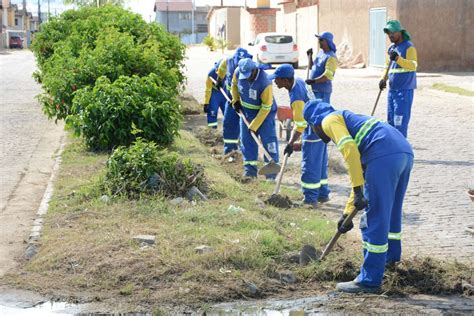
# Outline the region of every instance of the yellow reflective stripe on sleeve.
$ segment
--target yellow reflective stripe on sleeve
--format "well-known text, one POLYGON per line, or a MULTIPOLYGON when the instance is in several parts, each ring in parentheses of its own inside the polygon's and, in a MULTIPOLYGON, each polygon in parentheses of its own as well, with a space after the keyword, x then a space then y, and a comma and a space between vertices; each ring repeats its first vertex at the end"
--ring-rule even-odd
MULTIPOLYGON (((242 106, 246 108, 256 110, 258 110, 262 107, 259 105, 255 105, 242 101, 241 102, 242 106)), ((271 109, 271 106, 270 107, 271 109)))
POLYGON ((354 142, 354 139, 350 136, 346 136, 342 138, 341 138, 338 143, 337 146, 340 151, 344 146, 346 143, 350 142, 354 142))
POLYGON ((244 165, 249 165, 256 166, 258 163, 258 161, 244 161, 244 165))
POLYGON ((393 240, 401 240, 401 233, 395 233, 389 232, 388 237, 388 239, 393 240))
POLYGON ((323 185, 327 185, 328 183, 328 179, 321 179, 320 184, 323 185))
POLYGON ((271 104, 269 105, 262 104, 261 107, 262 109, 267 110, 271 110, 272 106, 271 104))
POLYGON ((372 119, 367 120, 359 130, 356 135, 355 140, 355 141, 358 147, 359 146, 361 142, 366 135, 372 127, 372 126, 378 122, 378 120, 374 118, 370 118, 372 119))
POLYGON ((306 128, 307 126, 307 122, 305 121, 294 121, 295 125, 298 127, 302 128, 306 128))
POLYGON ((307 142, 312 143, 320 142, 322 140, 320 139, 304 139, 303 142, 307 142))
POLYGON ((229 91, 231 91, 232 87, 231 85, 226 85, 226 89, 229 91))
POLYGON ((230 144, 234 144, 234 143, 236 144, 240 141, 237 139, 224 139, 224 141, 223 139, 224 143, 230 144))
POLYGON ((363 248, 370 252, 375 253, 384 253, 388 251, 388 243, 387 243, 383 245, 375 245, 364 241, 363 244, 363 248))
POLYGON ((411 72, 415 72, 415 70, 410 70, 403 68, 394 68, 389 70, 389 74, 392 73, 402 73, 411 72))
POLYGON ((208 125, 209 127, 218 126, 218 122, 214 122, 212 123, 208 123, 208 125))
POLYGON ((302 188, 311 189, 316 189, 320 188, 321 184, 319 183, 309 183, 301 182, 301 184, 302 188))

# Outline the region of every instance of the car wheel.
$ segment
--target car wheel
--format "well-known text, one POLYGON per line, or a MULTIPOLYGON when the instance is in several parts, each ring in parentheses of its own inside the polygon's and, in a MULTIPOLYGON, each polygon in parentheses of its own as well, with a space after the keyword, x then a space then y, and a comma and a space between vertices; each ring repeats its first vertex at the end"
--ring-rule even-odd
POLYGON ((293 63, 292 64, 292 65, 294 69, 298 69, 299 65, 299 63, 297 62, 293 63))

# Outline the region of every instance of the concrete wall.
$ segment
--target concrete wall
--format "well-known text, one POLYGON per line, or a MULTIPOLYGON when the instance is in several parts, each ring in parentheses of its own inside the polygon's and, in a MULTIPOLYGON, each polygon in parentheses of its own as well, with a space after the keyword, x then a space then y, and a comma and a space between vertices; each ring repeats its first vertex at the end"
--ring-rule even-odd
POLYGON ((241 12, 240 8, 221 8, 219 9, 215 9, 210 16, 209 21, 209 33, 212 37, 217 38, 221 38, 220 30, 224 24, 225 25, 223 37, 227 40, 229 49, 235 48, 240 46, 241 40, 240 30, 241 20, 241 12))
POLYGON ((403 25, 412 35, 414 44, 417 49, 420 70, 430 71, 465 70, 474 71, 474 38, 473 34, 474 24, 474 1, 470 0, 398 0, 397 9, 401 21, 403 25))

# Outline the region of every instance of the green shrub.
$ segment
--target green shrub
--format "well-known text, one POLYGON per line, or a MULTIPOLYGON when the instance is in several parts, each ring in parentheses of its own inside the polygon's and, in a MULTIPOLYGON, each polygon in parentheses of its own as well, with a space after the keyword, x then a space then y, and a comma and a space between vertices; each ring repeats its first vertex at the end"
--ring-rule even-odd
POLYGON ((180 107, 172 90, 166 88, 162 81, 166 79, 154 74, 144 77, 135 76, 131 77, 122 76, 113 83, 105 76, 99 78, 93 88, 88 87, 80 90, 75 94, 72 107, 74 114, 67 117, 66 122, 67 126, 74 129, 76 135, 82 135, 88 147, 93 150, 107 150, 122 145, 129 145, 139 136, 148 140, 154 141, 161 146, 166 146, 170 144, 178 133, 181 120, 180 107), (138 135, 132 133, 134 129, 139 129, 138 135))
POLYGON ((203 39, 202 43, 208 46, 209 50, 211 51, 215 51, 216 47, 216 45, 215 41, 213 37, 209 35, 208 35, 203 39))
POLYGON ((107 169, 104 181, 104 187, 107 191, 106 193, 113 195, 123 195, 134 198, 144 194, 150 194, 159 193, 167 197, 182 196, 193 186, 197 187, 203 192, 207 191, 205 180, 202 166, 193 164, 189 159, 181 159, 177 153, 159 149, 155 143, 138 138, 130 147, 118 147, 112 154, 107 163, 107 169))
POLYGON ((36 35, 32 48, 35 54, 39 70, 34 75, 37 81, 43 84, 44 93, 38 97, 48 117, 58 120, 65 119, 68 115, 79 114, 72 111, 72 101, 75 92, 83 88, 94 85, 96 80, 101 76, 105 76, 113 82, 121 76, 130 76, 134 75, 143 76, 154 73, 165 79, 161 83, 175 95, 179 93, 180 86, 184 81, 184 76, 181 71, 185 54, 185 48, 176 37, 165 31, 162 27, 155 23, 148 24, 138 15, 114 6, 106 6, 102 8, 85 8, 67 11, 57 18, 53 18, 43 26, 41 31, 36 35))

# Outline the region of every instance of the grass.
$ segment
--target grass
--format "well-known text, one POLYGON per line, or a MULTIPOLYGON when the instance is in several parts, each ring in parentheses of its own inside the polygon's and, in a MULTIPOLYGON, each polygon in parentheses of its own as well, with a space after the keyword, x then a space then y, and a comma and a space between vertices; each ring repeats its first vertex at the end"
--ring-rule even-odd
MULTIPOLYGON (((30 289, 59 298, 81 301, 101 301, 122 312, 148 310, 157 306, 206 306, 215 302, 254 297, 304 296, 333 289, 335 281, 349 281, 357 275, 361 259, 360 242, 344 236, 327 259, 302 267, 288 259, 305 244, 311 244, 321 251, 335 231, 335 223, 328 220, 323 213, 307 209, 282 210, 269 206, 262 208, 256 199, 271 195, 275 184, 262 181, 240 182, 241 164, 225 164, 219 160, 211 158, 210 149, 201 144, 191 133, 183 131, 172 149, 204 166, 210 187, 210 201, 195 204, 186 202, 175 206, 161 196, 144 196, 138 200, 119 198, 103 199, 99 184, 104 173, 107 155, 87 152, 79 140, 71 139, 63 154, 63 160, 55 187, 55 192, 46 218, 39 253, 29 262, 24 262, 19 272, 7 275, 4 281, 18 287, 30 289), (143 246, 132 241, 132 237, 141 234, 156 235, 155 246, 143 246), (279 280, 278 271, 292 270, 297 279, 297 284, 284 284, 279 280), (194 249, 202 244, 213 248, 212 252, 199 254, 194 249), (254 283, 258 289, 257 294, 249 290, 248 283, 254 283)), ((401 266, 396 274, 390 274, 389 285, 394 293, 408 281, 401 266)), ((285 187, 281 192, 293 199, 300 197, 301 192, 285 187)), ((449 280, 460 278, 454 274, 449 280)))
POLYGON ((434 89, 439 90, 450 93, 453 93, 464 96, 474 96, 474 91, 467 90, 459 87, 446 85, 447 84, 437 83, 436 83, 432 85, 433 90, 434 89))

